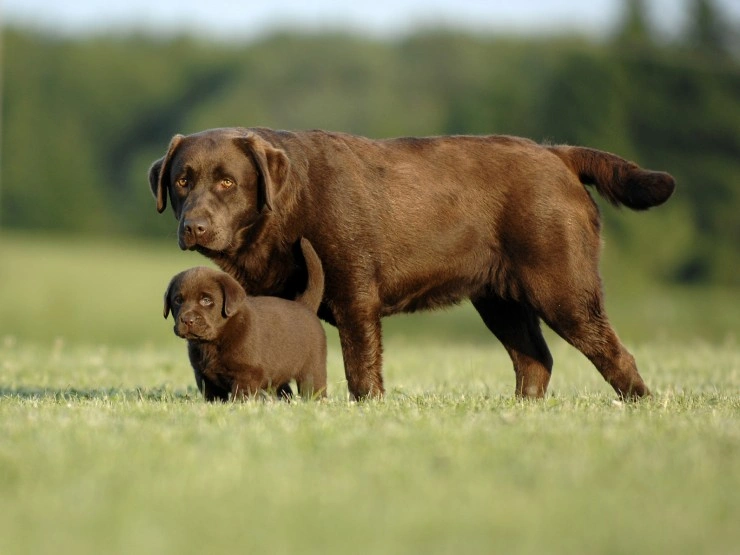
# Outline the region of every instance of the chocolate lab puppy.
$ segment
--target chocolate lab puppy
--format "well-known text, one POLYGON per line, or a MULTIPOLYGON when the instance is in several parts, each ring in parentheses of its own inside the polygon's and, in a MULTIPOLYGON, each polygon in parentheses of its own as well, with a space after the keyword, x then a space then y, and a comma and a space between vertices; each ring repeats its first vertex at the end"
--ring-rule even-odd
POLYGON ((249 297, 236 280, 226 273, 204 267, 193 268, 176 275, 171 281, 164 296, 164 318, 172 309, 175 334, 188 340, 188 351, 198 387, 207 401, 234 399, 253 396, 264 390, 276 390, 279 396, 286 397, 292 393, 288 382, 295 380, 301 397, 326 396, 326 336, 316 313, 323 294, 323 274, 320 261, 308 240, 302 239, 300 243, 308 270, 308 287, 296 302, 274 297, 249 297))
POLYGON ((645 170, 611 153, 580 147, 540 145, 529 140, 507 136, 457 136, 379 140, 322 131, 287 132, 260 128, 226 128, 173 137, 165 155, 150 167, 149 180, 159 213, 165 211, 168 196, 177 219, 179 247, 200 251, 237 279, 248 292, 292 298, 305 282, 305 270, 291 247, 300 236, 308 237, 322 260, 327 283, 319 316, 338 326, 349 390, 356 398, 383 394, 381 318, 396 313, 430 309, 470 299, 491 332, 503 343, 513 361, 517 396, 540 397, 545 394, 554 364, 540 328, 541 320, 588 357, 621 398, 634 398, 650 394, 632 357, 616 335, 605 313, 599 272, 600 214, 586 187, 590 186, 612 203, 642 211, 667 201, 676 186, 670 174, 645 170))

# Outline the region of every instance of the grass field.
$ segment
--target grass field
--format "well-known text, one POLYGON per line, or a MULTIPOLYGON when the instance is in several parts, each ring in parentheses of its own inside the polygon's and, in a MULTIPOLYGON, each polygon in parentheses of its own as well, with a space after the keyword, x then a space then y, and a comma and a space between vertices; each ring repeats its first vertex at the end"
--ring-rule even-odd
POLYGON ((161 295, 171 274, 204 260, 177 252, 174 245, 72 242, 2 234, 0 244, 0 553, 189 553, 233 550, 240 553, 738 553, 740 542, 740 362, 737 291, 665 290, 633 281, 624 289, 618 274, 605 273, 608 309, 656 395, 644 402, 623 405, 579 352, 552 338, 555 371, 547 400, 521 403, 512 399, 513 377, 507 356, 465 307, 439 314, 389 320, 385 362, 387 398, 359 404, 348 402, 335 333, 330 331, 329 398, 324 402, 204 404, 195 390, 183 343, 161 317, 161 295))

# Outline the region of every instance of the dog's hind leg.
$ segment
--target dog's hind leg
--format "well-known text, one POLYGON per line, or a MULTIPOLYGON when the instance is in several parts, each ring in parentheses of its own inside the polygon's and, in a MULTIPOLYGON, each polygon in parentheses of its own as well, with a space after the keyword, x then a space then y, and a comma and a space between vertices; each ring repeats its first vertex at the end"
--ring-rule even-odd
POLYGON ((327 393, 326 346, 322 335, 323 342, 319 348, 312 352, 300 374, 296 379, 296 382, 299 394, 305 399, 326 397, 327 393))
POLYGON ((622 344, 608 320, 604 309, 601 291, 599 287, 592 291, 568 291, 561 295, 547 298, 543 304, 540 313, 545 322, 557 333, 586 356, 622 399, 632 399, 650 395, 650 392, 639 373, 634 358, 622 344))
POLYGON ((545 395, 551 375, 553 360, 542 333, 538 316, 531 307, 524 303, 507 300, 494 296, 472 299, 473 305, 479 313, 487 327, 501 342, 506 349, 512 361, 516 377, 515 393, 518 397, 531 398, 539 398, 545 395))
POLYGON ((572 238, 569 242, 568 255, 557 258, 540 257, 541 264, 527 273, 521 283, 524 297, 544 322, 564 339, 584 354, 593 364, 621 398, 638 398, 651 394, 638 371, 633 357, 621 343, 610 323, 605 312, 601 282, 598 272, 598 241, 578 241, 572 238))
POLYGON ((299 395, 304 399, 322 398, 326 396, 326 381, 325 372, 322 376, 321 372, 308 370, 306 373, 297 380, 297 384, 299 395))

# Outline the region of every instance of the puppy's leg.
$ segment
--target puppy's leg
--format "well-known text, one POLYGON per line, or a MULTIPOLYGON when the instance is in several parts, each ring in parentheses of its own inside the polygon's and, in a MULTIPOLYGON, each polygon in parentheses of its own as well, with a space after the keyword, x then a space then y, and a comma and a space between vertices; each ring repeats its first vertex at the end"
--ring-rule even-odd
POLYGON ((223 401, 227 401, 229 397, 229 391, 218 386, 201 373, 200 369, 194 368, 194 374, 197 387, 199 391, 203 394, 204 398, 207 402, 223 401))
POLYGON ((204 396, 204 399, 209 402, 221 401, 224 402, 228 401, 229 397, 229 391, 218 386, 206 378, 204 377, 199 387, 204 396))
POLYGON ((326 375, 326 355, 324 351, 323 355, 318 355, 311 358, 296 380, 299 394, 305 399, 317 397, 321 398, 326 397, 327 380, 326 375))
POLYGON ((335 312, 335 316, 339 333, 348 387, 351 396, 357 400, 369 397, 381 397, 384 392, 382 373, 382 331, 378 303, 359 303, 342 308, 341 312, 335 312))
POLYGON ((231 388, 231 399, 234 401, 243 400, 255 397, 262 388, 262 380, 257 376, 251 375, 250 373, 246 373, 234 379, 231 388))
POLYGON ((259 367, 244 368, 238 375, 234 376, 231 385, 231 399, 235 401, 252 398, 259 394, 262 389, 266 391, 277 386, 278 390, 282 389, 284 392, 284 388, 276 384, 272 384, 264 369, 259 367))
POLYGON ((278 399, 286 400, 286 401, 290 400, 293 396, 293 392, 291 387, 289 383, 286 383, 281 385, 277 388, 276 393, 278 399))
POLYGON ((210 402, 219 401, 227 401, 229 397, 229 390, 221 387, 211 380, 205 375, 204 370, 213 365, 213 351, 197 343, 188 341, 188 353, 194 373, 196 384, 198 389, 203 395, 206 401, 210 402))
POLYGON ((538 317, 531 307, 525 304, 506 300, 492 296, 472 300, 473 305, 479 313, 489 330, 499 339, 506 349, 513 363, 516 379, 515 395, 522 397, 542 398, 546 392, 552 370, 553 360, 542 334, 538 317))
POLYGON ((317 396, 322 397, 326 397, 326 386, 327 385, 315 382, 315 377, 309 369, 307 372, 299 377, 297 381, 298 392, 302 399, 311 399, 317 396))

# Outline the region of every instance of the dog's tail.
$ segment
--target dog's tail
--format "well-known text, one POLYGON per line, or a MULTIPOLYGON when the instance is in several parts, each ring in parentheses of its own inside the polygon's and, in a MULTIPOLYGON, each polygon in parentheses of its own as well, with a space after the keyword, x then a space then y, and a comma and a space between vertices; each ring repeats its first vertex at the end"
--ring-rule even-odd
POLYGON ((307 268, 308 278, 305 291, 297 297, 296 301, 301 303, 308 307, 312 312, 316 313, 322 300, 324 291, 324 274, 321 261, 308 239, 304 237, 300 241, 301 248, 307 268))
POLYGON ((645 170, 635 164, 610 153, 588 148, 565 146, 546 147, 561 159, 583 184, 593 185, 600 194, 615 206, 623 205, 635 210, 644 210, 664 203, 672 194, 675 188, 675 180, 669 173, 645 170))

